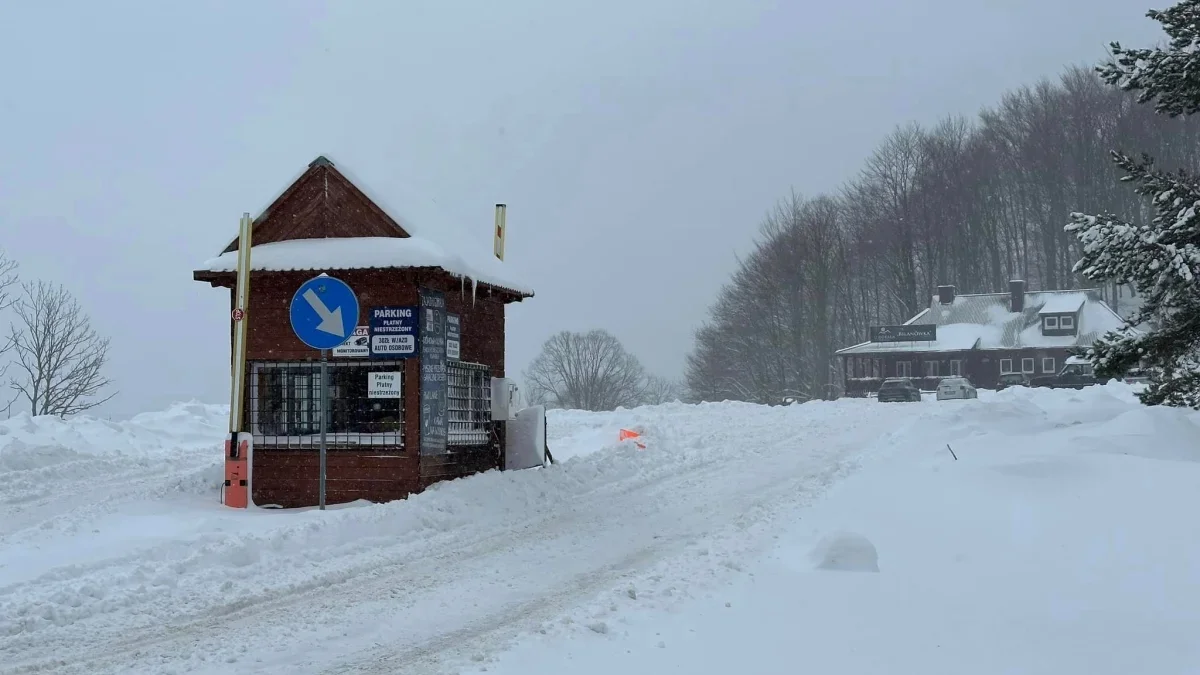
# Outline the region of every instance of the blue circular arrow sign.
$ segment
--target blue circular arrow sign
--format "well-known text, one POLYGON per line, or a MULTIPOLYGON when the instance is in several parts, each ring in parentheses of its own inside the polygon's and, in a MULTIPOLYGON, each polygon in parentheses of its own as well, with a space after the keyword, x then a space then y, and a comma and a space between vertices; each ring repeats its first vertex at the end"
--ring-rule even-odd
POLYGON ((320 350, 331 349, 340 345, 352 336, 358 321, 359 307, 355 294, 345 282, 322 274, 305 282, 299 287, 292 299, 290 309, 290 323, 297 337, 309 347, 320 350))

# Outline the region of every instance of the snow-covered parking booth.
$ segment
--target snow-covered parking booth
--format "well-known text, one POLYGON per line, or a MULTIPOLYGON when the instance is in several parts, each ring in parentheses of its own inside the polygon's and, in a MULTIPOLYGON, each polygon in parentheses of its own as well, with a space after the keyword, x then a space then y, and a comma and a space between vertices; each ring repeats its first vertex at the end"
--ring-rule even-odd
MULTIPOLYGON (((492 379, 505 376, 505 305, 533 296, 532 290, 508 278, 501 261, 485 253, 482 237, 469 237, 437 213, 431 201, 410 194, 388 205, 376 194, 324 157, 318 157, 252 222, 249 301, 241 315, 247 323, 243 430, 253 435, 250 495, 254 504, 296 507, 319 503, 320 352, 301 341, 292 328, 291 304, 302 284, 323 272, 346 283, 358 299, 358 322, 346 318, 349 339, 328 352, 328 410, 325 414, 327 459, 326 502, 339 503, 362 499, 381 502, 405 497, 435 482, 503 466, 504 436, 501 421, 492 419, 492 379), (444 361, 444 384, 421 376, 422 359, 444 361)), ((193 279, 231 290, 231 311, 236 309, 238 241, 236 237, 223 252, 193 272, 193 279)))

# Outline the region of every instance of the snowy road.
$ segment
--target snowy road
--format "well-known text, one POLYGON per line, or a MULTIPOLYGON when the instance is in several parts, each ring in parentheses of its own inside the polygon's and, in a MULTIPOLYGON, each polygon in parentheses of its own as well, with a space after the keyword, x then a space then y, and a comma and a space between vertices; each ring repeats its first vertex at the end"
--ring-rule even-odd
MULTIPOLYGON (((580 605, 597 604, 591 630, 605 632, 604 615, 614 596, 641 603, 687 595, 719 580, 772 542, 775 517, 796 518, 796 511, 852 467, 856 456, 887 440, 892 431, 949 409, 945 406, 880 405, 868 400, 778 408, 741 405, 670 406, 572 418, 570 413, 551 421, 564 455, 582 455, 545 471, 485 475, 441 486, 405 503, 341 508, 323 513, 231 512, 215 506, 205 483, 186 478, 204 470, 179 459, 174 475, 149 461, 139 480, 183 487, 165 492, 145 488, 112 506, 111 480, 73 481, 59 511, 49 502, 40 508, 55 517, 32 529, 6 530, 0 551, 0 673, 228 672, 232 664, 260 673, 446 673, 500 650, 521 633, 541 630, 580 605), (594 442, 571 448, 570 431, 554 427, 575 424, 587 438, 630 426, 642 430, 648 450, 594 442), (111 506, 76 511, 91 500, 111 506)), ((109 478, 132 479, 119 471, 109 478)))
MULTIPOLYGON (((887 452, 878 452, 797 518, 776 521, 777 541, 712 590, 666 607, 626 602, 609 618, 605 634, 563 629, 523 636, 516 647, 462 670, 463 675, 586 675, 687 673, 693 675, 828 673, 953 675, 1186 674, 1200 673, 1200 647, 1194 632, 1200 621, 1200 536, 1193 516, 1200 506, 1200 411, 1140 406, 1128 389, 1115 385, 1079 391, 1009 390, 966 404, 941 408, 889 440, 887 452)), ((590 619, 586 610, 573 614, 580 622, 590 619)))

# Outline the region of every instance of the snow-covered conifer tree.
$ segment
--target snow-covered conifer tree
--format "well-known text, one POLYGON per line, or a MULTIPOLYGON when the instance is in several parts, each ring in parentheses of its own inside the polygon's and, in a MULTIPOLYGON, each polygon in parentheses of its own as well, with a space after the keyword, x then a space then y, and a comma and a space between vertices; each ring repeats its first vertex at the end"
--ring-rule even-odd
MULTIPOLYGON (((1200 407, 1200 249, 1200 181, 1184 173, 1159 170, 1148 155, 1137 159, 1121 152, 1113 152, 1113 160, 1126 174, 1121 180, 1134 184, 1138 193, 1151 199, 1156 216, 1147 224, 1133 224, 1111 214, 1091 215, 1073 213, 1067 229, 1077 236, 1083 247, 1083 256, 1074 269, 1092 280, 1133 284, 1144 297, 1142 308, 1129 321, 1130 325, 1148 324, 1145 332, 1125 331, 1106 335, 1088 352, 1099 376, 1117 376, 1142 363, 1162 372, 1141 396, 1143 403, 1200 407)), ((1157 112, 1173 116, 1200 112, 1200 0, 1184 0, 1166 11, 1150 11, 1147 16, 1161 23, 1171 40, 1166 48, 1128 49, 1112 43, 1113 60, 1097 69, 1106 82, 1139 94, 1139 103, 1153 103, 1157 112)))

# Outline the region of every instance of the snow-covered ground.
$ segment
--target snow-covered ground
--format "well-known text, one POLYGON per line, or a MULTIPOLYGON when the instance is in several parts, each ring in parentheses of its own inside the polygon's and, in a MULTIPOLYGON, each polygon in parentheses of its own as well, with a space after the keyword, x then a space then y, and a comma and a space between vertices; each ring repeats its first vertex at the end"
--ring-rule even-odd
POLYGON ((749 672, 940 673, 1180 673, 1200 670, 1200 649, 1192 634, 1200 621, 1200 491, 1200 417, 1188 411, 1142 408, 1122 384, 1075 391, 1013 389, 972 401, 885 404, 860 399, 772 408, 743 404, 669 405, 599 414, 555 411, 548 436, 560 464, 545 470, 487 474, 441 485, 404 503, 348 505, 328 511, 227 510, 216 503, 224 408, 187 404, 122 423, 17 418, 0 426, 0 672, 475 673, 749 672), (646 449, 615 441, 620 427, 641 431, 646 449))

